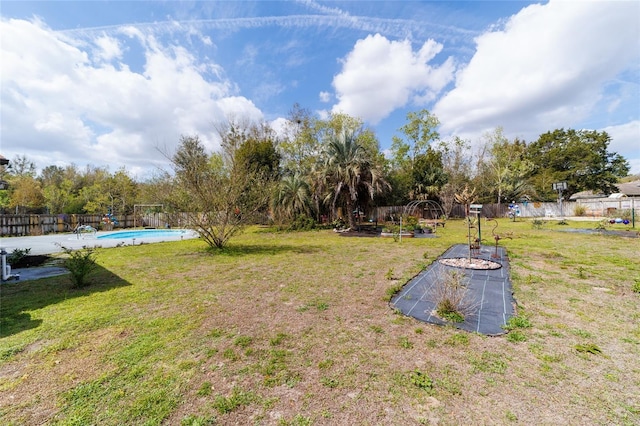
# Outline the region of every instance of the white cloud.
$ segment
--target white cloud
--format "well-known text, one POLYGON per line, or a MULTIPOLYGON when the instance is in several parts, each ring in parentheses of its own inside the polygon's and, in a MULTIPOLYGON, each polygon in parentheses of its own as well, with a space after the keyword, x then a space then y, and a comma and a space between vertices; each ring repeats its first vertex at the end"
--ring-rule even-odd
MULTIPOLYGON (((257 11, 242 10, 240 15, 212 13, 216 19, 170 20, 145 22, 149 15, 137 15, 133 24, 53 31, 40 21, 1 20, 2 45, 0 69, 2 154, 10 158, 24 153, 42 165, 67 163, 110 163, 112 170, 124 164, 132 169, 163 160, 154 147, 176 145, 180 135, 198 133, 210 149, 217 147, 212 124, 226 116, 248 115, 262 120, 260 107, 277 109, 268 113, 273 117, 293 102, 310 102, 321 118, 340 110, 363 118, 382 132, 402 125, 400 108, 429 108, 442 121, 441 135, 456 135, 475 142, 483 132, 503 125, 506 136, 534 140, 542 133, 559 127, 596 128, 638 119, 640 88, 637 81, 640 47, 640 2, 557 2, 553 0, 522 9, 518 14, 502 20, 496 12, 468 21, 468 14, 437 14, 432 7, 416 7, 421 13, 399 13, 393 19, 359 16, 361 8, 349 3, 348 12, 311 1, 293 5, 296 13, 306 8, 325 15, 250 16, 257 11), (477 28, 494 17, 500 22, 480 36, 477 28), (472 54, 474 35, 477 49, 471 61, 455 75, 456 68, 472 54), (344 54, 338 73, 330 60, 344 54), (320 35, 327 51, 315 48, 320 35), (322 93, 333 76, 333 91, 322 93), (443 90, 450 90, 456 75, 455 88, 442 98, 443 90), (211 60, 227 62, 225 69, 211 60), (226 74, 236 72, 237 83, 226 74)), ((640 156, 640 151, 611 132, 616 150, 629 152, 629 158, 640 156)))
POLYGON ((214 45, 210 37, 206 36, 203 36, 201 39, 202 43, 205 45, 209 46, 213 46, 214 45))
POLYGON ((120 47, 120 44, 118 40, 107 36, 99 37, 94 41, 97 47, 96 52, 96 56, 102 60, 107 62, 117 58, 121 58, 123 53, 120 47))
POLYGON ((219 100, 218 103, 226 118, 241 117, 246 118, 253 122, 259 122, 263 120, 263 113, 250 101, 243 97, 226 97, 219 100))
POLYGON ((603 96, 604 85, 637 61, 640 45, 638 35, 638 6, 636 2, 567 2, 551 1, 547 4, 536 4, 525 8, 506 22, 504 29, 488 32, 476 38, 477 52, 467 66, 458 73, 454 89, 437 103, 433 111, 442 123, 441 130, 446 133, 476 133, 503 125, 506 133, 539 134, 556 128, 576 126, 590 114, 603 96))
POLYGON ((404 106, 411 102, 421 105, 427 100, 433 99, 453 78, 454 66, 453 61, 450 57, 440 66, 432 66, 428 64, 442 49, 442 45, 432 40, 426 41, 417 52, 413 51, 411 44, 408 40, 400 41, 391 41, 377 33, 357 42, 353 49, 344 60, 342 71, 334 77, 333 82, 339 102, 333 108, 333 112, 344 112, 374 124, 387 116, 394 110, 404 106))
POLYGON ((282 117, 278 117, 269 123, 271 127, 276 133, 280 137, 287 137, 289 128, 289 120, 282 117))
POLYGON ((331 94, 330 93, 325 91, 321 91, 319 94, 319 98, 321 102, 326 103, 330 102, 331 98, 331 94))
POLYGON ((330 116, 330 111, 326 110, 327 109, 324 109, 320 110, 316 110, 316 113, 321 120, 325 120, 329 118, 330 116))
POLYGON ((640 157, 636 157, 634 158, 628 159, 629 164, 630 168, 630 172, 628 172, 632 175, 640 175, 640 157))
POLYGON ((128 29, 120 33, 120 39, 101 35, 91 40, 79 41, 51 30, 39 21, 2 20, 0 29, 3 34, 1 76, 2 152, 8 158, 23 154, 39 160, 42 151, 51 153, 39 166, 64 163, 110 165, 114 170, 126 164, 128 168, 137 169, 165 160, 155 147, 167 145, 170 151, 177 143, 181 134, 198 134, 210 149, 217 149, 213 124, 231 115, 246 116, 262 121, 262 113, 252 102, 241 96, 235 96, 235 86, 224 78, 218 65, 199 62, 186 48, 168 45, 137 30, 128 29), (119 58, 131 36, 141 42, 143 50, 129 53, 139 55, 143 65, 142 73, 132 72, 127 65, 114 66, 106 61, 119 58), (93 65, 88 59, 90 54, 102 60, 93 65), (210 74, 216 76, 214 81, 205 77, 210 74))
POLYGON ((611 142, 609 146, 609 151, 618 153, 630 161, 631 169, 631 173, 636 174, 640 173, 640 120, 635 120, 621 125, 605 127, 603 130, 607 132, 611 138, 611 142))

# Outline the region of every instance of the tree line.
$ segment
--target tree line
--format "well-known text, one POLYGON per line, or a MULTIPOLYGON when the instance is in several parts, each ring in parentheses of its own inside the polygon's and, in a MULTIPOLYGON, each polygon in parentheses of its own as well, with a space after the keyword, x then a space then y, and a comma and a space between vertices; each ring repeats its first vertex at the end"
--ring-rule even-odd
POLYGON ((223 245, 228 238, 227 231, 259 216, 280 223, 329 220, 337 218, 338 209, 352 227, 358 214, 367 215, 373 205, 403 205, 412 200, 426 199, 441 202, 446 213, 451 211, 457 194, 467 187, 475 189, 477 202, 500 203, 523 200, 554 201, 558 196, 551 186, 555 182, 567 182, 566 195, 586 190, 608 194, 615 191, 615 184, 629 172, 629 164, 621 155, 609 151, 610 137, 605 131, 562 129, 548 131, 532 142, 506 138, 499 126, 474 144, 457 136, 443 141, 438 132, 439 120, 427 110, 411 112, 392 140, 389 151, 382 153, 376 133, 360 119, 343 114, 333 114, 321 119, 296 103, 289 113, 284 129, 278 133, 267 123, 255 123, 241 117, 211 126, 221 142, 220 151, 208 152, 198 135, 182 135, 175 153, 164 153, 173 167, 143 181, 136 181, 123 166, 112 173, 105 167, 47 166, 36 174, 36 165, 24 156, 19 156, 0 169, 0 178, 8 184, 0 193, 0 208, 5 213, 49 213, 132 214, 134 204, 164 204, 165 208, 192 212, 212 245, 223 245), (212 230, 205 225, 214 218, 223 227, 212 230))

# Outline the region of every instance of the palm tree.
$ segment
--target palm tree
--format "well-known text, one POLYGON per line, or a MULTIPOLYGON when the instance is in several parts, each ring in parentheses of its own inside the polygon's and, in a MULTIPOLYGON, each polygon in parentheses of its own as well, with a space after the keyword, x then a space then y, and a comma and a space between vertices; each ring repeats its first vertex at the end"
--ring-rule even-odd
POLYGON ((345 205, 349 220, 349 226, 354 229, 355 223, 353 212, 354 206, 358 204, 358 195, 362 190, 372 199, 376 192, 389 187, 388 183, 384 180, 381 170, 373 160, 373 155, 358 140, 354 132, 344 131, 331 137, 326 145, 324 155, 323 174, 329 190, 325 200, 330 202, 333 210, 339 200, 343 200, 345 205))
POLYGON ((272 210, 275 216, 284 219, 293 219, 297 216, 303 214, 309 215, 311 211, 310 204, 311 196, 309 186, 298 174, 290 175, 284 177, 276 188, 272 201, 272 210))

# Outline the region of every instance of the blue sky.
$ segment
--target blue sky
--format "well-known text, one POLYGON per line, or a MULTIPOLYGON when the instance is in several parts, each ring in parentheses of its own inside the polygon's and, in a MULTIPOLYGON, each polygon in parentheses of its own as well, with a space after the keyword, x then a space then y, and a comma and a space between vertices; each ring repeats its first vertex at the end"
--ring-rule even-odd
POLYGON ((246 116, 271 122, 278 128, 295 102, 323 117, 332 110, 361 118, 376 131, 384 151, 409 112, 427 108, 439 118, 442 138, 462 137, 477 147, 483 143, 483 135, 500 126, 508 137, 533 141, 542 133, 559 128, 606 130, 613 138, 610 148, 629 159, 634 173, 640 173, 640 1, 544 2, 506 1, 447 2, 361 1, 160 2, 124 1, 102 2, 6 1, 0 2, 1 29, 1 154, 10 159, 24 154, 40 167, 65 164, 108 166, 112 172, 123 166, 138 178, 148 177, 157 167, 168 168, 161 150, 172 152, 181 135, 198 134, 212 151, 218 147, 213 125, 230 116, 246 116))

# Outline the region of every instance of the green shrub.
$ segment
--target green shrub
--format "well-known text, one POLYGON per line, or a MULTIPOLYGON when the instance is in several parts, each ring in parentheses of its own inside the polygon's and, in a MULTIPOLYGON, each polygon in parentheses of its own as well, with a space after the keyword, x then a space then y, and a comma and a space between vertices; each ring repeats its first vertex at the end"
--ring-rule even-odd
POLYGON ((636 279, 633 285, 632 286, 632 291, 635 293, 640 293, 640 279, 636 279))
POLYGON ((83 248, 78 250, 74 250, 61 246, 62 250, 68 255, 63 264, 65 268, 69 270, 71 279, 75 288, 82 288, 89 285, 88 278, 97 268, 95 249, 89 247, 83 246, 83 248))
POLYGON ((420 389, 429 391, 433 389, 433 382, 431 378, 424 373, 418 370, 414 370, 409 375, 409 379, 411 383, 415 386, 420 389))
POLYGON ((531 223, 532 223, 532 227, 535 229, 541 229, 543 228, 545 224, 545 220, 544 220, 540 218, 534 218, 531 223))
POLYGON ((437 305, 437 314, 443 317, 452 313, 456 313, 456 307, 452 300, 447 298, 440 301, 437 305))
POLYGON ((438 278, 434 287, 434 296, 436 303, 436 312, 442 319, 453 322, 463 322, 466 315, 471 314, 476 308, 474 301, 468 295, 466 283, 466 277, 463 273, 456 271, 452 271, 438 278))
POLYGON ((420 226, 417 224, 419 223, 418 219, 414 216, 403 216, 403 228, 409 230, 415 229, 416 226, 420 226))
POLYGON ((510 332, 507 336, 507 341, 514 343, 517 342, 523 342, 527 340, 527 336, 519 329, 529 328, 532 326, 530 320, 526 316, 522 315, 523 316, 514 316, 508 319, 506 324, 501 327, 510 332))
POLYGON ((414 345, 413 344, 406 336, 401 336, 399 339, 399 344, 401 348, 406 349, 412 349, 414 345))
POLYGON ((456 311, 454 311, 442 312, 440 309, 437 311, 440 316, 444 319, 451 322, 458 323, 464 322, 465 317, 460 313, 456 311))
POLYGON ((30 253, 30 248, 22 249, 15 248, 9 255, 7 255, 6 259, 7 263, 13 266, 20 262, 20 261, 30 253))
POLYGON ((289 231, 308 231, 312 230, 316 228, 316 221, 312 218, 305 215, 298 215, 292 222, 289 227, 289 231))
MULTIPOLYGON (((398 234, 400 231, 400 226, 395 224, 390 223, 384 225, 382 232, 387 233, 398 234)), ((402 227, 405 229, 407 228, 402 227)))
POLYGON ((393 268, 389 268, 385 275, 385 278, 388 280, 394 280, 394 272, 393 268))
POLYGON ((503 327, 506 330, 512 330, 520 328, 530 328, 531 324, 530 320, 525 316, 514 316, 509 318, 507 322, 503 327))
POLYGON ((346 228, 346 223, 343 218, 338 218, 331 222, 330 225, 331 228, 340 230, 346 228))
POLYGON ((574 209, 574 215, 577 216, 585 216, 586 212, 586 207, 582 205, 576 205, 574 209))

